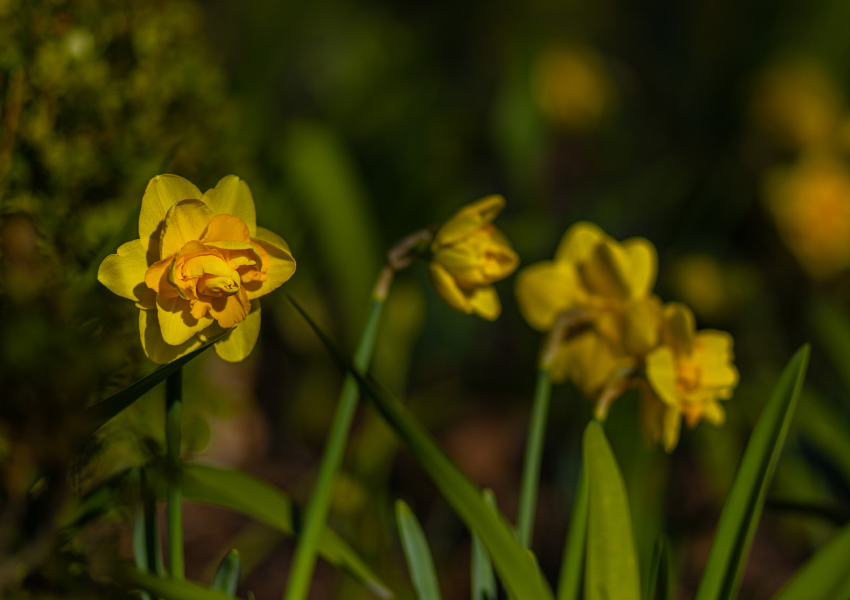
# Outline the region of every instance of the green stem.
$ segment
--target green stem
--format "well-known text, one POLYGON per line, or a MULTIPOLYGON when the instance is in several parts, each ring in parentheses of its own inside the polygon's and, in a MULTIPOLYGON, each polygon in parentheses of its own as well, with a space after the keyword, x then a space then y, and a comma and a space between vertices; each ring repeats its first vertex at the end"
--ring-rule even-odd
MULTIPOLYGON (((150 565, 155 565, 155 553, 153 563, 151 558, 152 545, 148 542, 152 539, 148 536, 147 524, 148 524, 146 483, 143 469, 134 466, 133 471, 137 486, 139 501, 134 510, 133 537, 133 547, 135 563, 138 570, 142 572, 151 572, 150 565)), ((150 595, 142 590, 139 595, 142 600, 151 600, 150 595)))
POLYGON ((166 382, 166 445, 168 473, 167 504, 167 526, 169 570, 172 578, 180 580, 184 579, 183 535, 182 524, 182 480, 181 447, 182 385, 182 368, 167 377, 166 382))
MULTIPOLYGON (((317 545, 328 515, 334 483, 340 468, 358 398, 358 387, 353 375, 347 374, 339 397, 337 409, 327 441, 318 476, 308 507, 305 513, 303 530, 300 532, 284 600, 304 600, 308 594, 317 556, 317 545)), ((354 365, 360 373, 366 371, 371 360, 382 310, 386 297, 392 272, 385 269, 379 278, 373 300, 370 314, 360 339, 354 358, 354 365)))
POLYGON ((517 533, 520 543, 526 548, 530 548, 533 534, 539 480, 549 403, 551 392, 551 382, 549 368, 542 368, 539 370, 526 447, 520 495, 517 525, 517 533))

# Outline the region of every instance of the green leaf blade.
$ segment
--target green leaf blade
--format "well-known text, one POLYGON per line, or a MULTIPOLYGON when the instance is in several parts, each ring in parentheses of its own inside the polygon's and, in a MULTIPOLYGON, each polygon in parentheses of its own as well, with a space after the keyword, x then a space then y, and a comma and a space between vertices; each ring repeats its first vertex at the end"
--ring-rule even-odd
MULTIPOLYGON (((183 494, 186 499, 217 505, 242 513, 286 534, 295 535, 295 507, 288 496, 273 486, 259 479, 239 471, 194 464, 183 466, 183 494)), ((330 564, 344 571, 381 598, 390 598, 394 595, 348 544, 326 526, 319 541, 319 554, 330 564)))
POLYGON ((774 600, 830 600, 847 597, 850 590, 850 525, 846 525, 836 534, 799 569, 774 600))
POLYGON ((365 395, 427 472, 440 491, 469 529, 478 535, 490 556, 503 583, 514 600, 552 600, 553 596, 531 554, 518 543, 511 527, 505 518, 482 500, 480 491, 442 450, 403 404, 369 377, 360 376, 350 360, 326 334, 320 329, 299 304, 290 297, 291 301, 332 354, 341 368, 353 374, 365 395))
MULTIPOLYGON (((492 564, 486 550, 478 536, 472 531, 471 566, 471 600, 497 600, 497 586, 492 564)), ((492 490, 486 489, 483 493, 483 497, 486 504, 496 510, 495 496, 492 490)))
POLYGON ((423 531, 418 521, 406 503, 401 500, 396 501, 396 519, 403 548, 410 574, 418 600, 441 600, 438 582, 432 556, 423 531))
POLYGON ((583 448, 585 465, 588 475, 589 500, 585 581, 585 599, 590 600, 640 600, 640 584, 631 521, 624 483, 612 451, 599 424, 594 421, 585 430, 583 448))
POLYGON ((699 586, 695 600, 731 600, 736 597, 754 535, 762 512, 769 484, 779 459, 802 388, 810 352, 808 345, 804 345, 791 359, 781 375, 753 431, 723 508, 708 561, 699 586))
POLYGON ((209 348, 225 336, 231 330, 227 330, 209 339, 205 344, 193 351, 165 365, 161 366, 149 374, 84 411, 86 433, 92 433, 105 424, 141 397, 209 348))
POLYGON ((241 561, 239 553, 235 550, 231 550, 224 558, 218 568, 211 586, 212 590, 222 591, 231 597, 235 597, 236 591, 241 574, 241 561))

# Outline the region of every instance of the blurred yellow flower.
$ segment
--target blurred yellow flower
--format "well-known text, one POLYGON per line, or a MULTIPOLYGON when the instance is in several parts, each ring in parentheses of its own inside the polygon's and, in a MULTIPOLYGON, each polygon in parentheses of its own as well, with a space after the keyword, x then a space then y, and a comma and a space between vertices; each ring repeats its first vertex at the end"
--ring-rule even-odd
POLYGON ((738 372, 733 363, 732 338, 727 332, 708 330, 696 332, 693 314, 684 304, 670 303, 664 307, 660 345, 646 356, 646 374, 648 385, 642 385, 641 406, 641 421, 644 432, 650 443, 662 442, 668 453, 677 445, 683 416, 689 427, 694 427, 702 418, 718 426, 725 421, 725 413, 718 401, 730 398, 739 378, 738 372))
POLYGON ((233 363, 244 359, 255 346, 260 326, 260 306, 258 298, 274 290, 291 277, 297 267, 286 242, 272 232, 256 226, 254 201, 246 183, 233 175, 225 177, 212 189, 203 194, 189 181, 174 175, 160 175, 150 181, 144 194, 139 221, 139 239, 126 243, 99 265, 98 280, 117 295, 133 300, 140 309, 140 329, 142 345, 148 357, 158 364, 164 364, 192 351, 217 334, 239 325, 214 345, 217 355, 233 363))
POLYGON ((618 352, 607 339, 591 329, 577 334, 562 342, 550 368, 550 376, 553 382, 559 383, 569 380, 588 398, 596 399, 618 371, 636 364, 635 359, 618 352))
POLYGON ((671 283, 678 297, 691 307, 698 318, 716 321, 728 318, 758 293, 761 284, 759 272, 750 265, 738 263, 722 263, 713 255, 706 253, 692 253, 683 255, 676 260, 671 269, 671 283))
POLYGON ((454 309, 469 314, 474 313, 488 320, 495 320, 501 312, 501 304, 492 283, 508 276, 518 267, 519 259, 505 236, 493 226, 492 222, 505 206, 504 198, 495 195, 484 198, 461 209, 438 230, 432 243, 429 270, 431 280, 439 295, 454 309))
POLYGON ((767 173, 764 179, 763 196, 767 208, 773 217, 780 236, 807 273, 815 279, 827 279, 850 266, 850 172, 840 159, 821 155, 805 156, 799 163, 789 167, 777 167, 767 173))
POLYGON ((757 125, 780 142, 798 149, 821 147, 832 142, 836 134, 841 111, 841 103, 835 82, 821 66, 813 62, 801 60, 772 66, 763 73, 756 87, 753 102, 753 113, 757 125))
POLYGON ((570 130, 582 132, 595 128, 612 107, 614 95, 614 88, 601 57, 591 49, 575 46, 554 46, 544 51, 538 59, 534 80, 536 96, 541 110, 548 119, 570 130))
POLYGON ((651 293, 657 273, 657 256, 654 246, 645 238, 631 238, 619 243, 609 237, 596 224, 580 222, 573 225, 562 238, 553 261, 544 261, 525 268, 518 274, 515 290, 521 312, 532 327, 544 331, 550 330, 558 316, 568 309, 579 309, 587 314, 594 327, 611 345, 615 353, 633 356, 643 355, 656 345, 661 303, 651 293))

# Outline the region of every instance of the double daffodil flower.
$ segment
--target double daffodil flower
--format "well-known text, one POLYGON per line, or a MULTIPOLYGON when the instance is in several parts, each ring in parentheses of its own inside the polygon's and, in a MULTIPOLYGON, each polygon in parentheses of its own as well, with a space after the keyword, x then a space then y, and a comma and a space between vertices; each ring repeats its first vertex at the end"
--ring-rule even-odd
POLYGON ((215 344, 216 354, 228 361, 241 361, 250 354, 258 337, 260 325, 260 297, 274 290, 291 277, 297 266, 285 241, 271 231, 257 226, 254 201, 247 183, 232 175, 225 177, 214 188, 203 193, 189 181, 174 175, 160 175, 150 181, 144 194, 139 221, 139 238, 123 245, 99 265, 98 280, 114 293, 134 301, 140 310, 139 326, 144 351, 154 363, 165 364, 192 351, 211 338, 234 327, 231 332, 215 344))
POLYGON ((728 398, 737 382, 737 372, 732 365, 731 337, 721 332, 694 332, 692 313, 681 305, 662 306, 660 300, 652 293, 657 271, 657 256, 654 246, 643 237, 617 242, 592 223, 580 222, 571 227, 564 236, 553 260, 534 264, 522 270, 517 277, 516 294, 522 314, 532 327, 544 331, 551 331, 558 319, 568 318, 569 330, 549 366, 553 382, 571 380, 587 396, 597 401, 597 415, 604 417, 612 400, 626 389, 636 386, 643 390, 642 421, 646 436, 651 442, 663 441, 668 451, 675 447, 682 415, 692 427, 702 418, 714 423, 722 422, 722 410, 715 400, 728 398))
POLYGON ((494 195, 475 202, 461 209, 437 231, 430 247, 429 276, 438 294, 454 309, 467 314, 475 314, 487 320, 494 320, 501 314, 501 305, 496 291, 492 283, 508 276, 518 267, 519 260, 507 239, 491 222, 504 209, 505 201, 501 196, 494 195))

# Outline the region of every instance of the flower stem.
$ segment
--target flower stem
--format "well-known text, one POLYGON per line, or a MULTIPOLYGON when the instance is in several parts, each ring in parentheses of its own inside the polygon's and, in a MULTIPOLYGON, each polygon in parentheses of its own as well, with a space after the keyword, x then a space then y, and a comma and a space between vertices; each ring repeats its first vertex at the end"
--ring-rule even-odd
MULTIPOLYGON (((326 444, 316 484, 304 517, 304 526, 300 533, 284 598, 288 600, 303 600, 307 597, 316 561, 318 541, 324 527, 329 510, 333 485, 340 468, 358 398, 358 387, 353 375, 347 374, 339 397, 337 409, 326 444)), ((354 365, 361 373, 367 369, 372 356, 382 310, 390 285, 392 270, 385 268, 379 277, 376 285, 370 314, 360 339, 354 358, 354 365)))
POLYGON ((169 571, 172 578, 180 580, 184 579, 183 533, 182 526, 182 475, 181 452, 182 380, 182 367, 167 377, 166 382, 166 442, 168 481, 167 494, 167 524, 169 571))
POLYGON ((517 533, 519 541, 525 548, 529 548, 532 540, 542 455, 551 389, 550 373, 548 368, 541 368, 538 373, 537 382, 526 448, 522 478, 517 523, 517 533))

